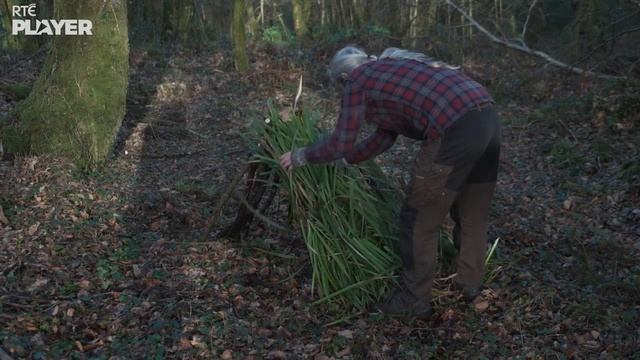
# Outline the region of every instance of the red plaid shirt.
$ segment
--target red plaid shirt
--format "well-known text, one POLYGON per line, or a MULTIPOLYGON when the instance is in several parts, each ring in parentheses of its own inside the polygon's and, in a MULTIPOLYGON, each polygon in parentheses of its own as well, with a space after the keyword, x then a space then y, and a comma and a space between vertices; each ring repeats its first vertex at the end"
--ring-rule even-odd
POLYGON ((435 68, 414 60, 402 60, 384 59, 363 64, 351 72, 342 99, 341 112, 334 131, 332 135, 294 153, 294 164, 329 162, 344 157, 349 163, 355 163, 369 159, 381 153, 393 145, 398 134, 419 140, 436 139, 454 122, 476 106, 494 102, 484 87, 459 71, 446 68, 435 68), (356 145, 358 132, 365 121, 377 125, 377 130, 365 140, 356 145))

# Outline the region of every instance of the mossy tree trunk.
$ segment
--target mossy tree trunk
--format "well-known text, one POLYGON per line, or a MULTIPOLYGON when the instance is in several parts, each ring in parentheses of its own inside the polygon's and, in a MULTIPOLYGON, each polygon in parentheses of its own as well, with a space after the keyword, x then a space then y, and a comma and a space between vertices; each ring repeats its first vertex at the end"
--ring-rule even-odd
POLYGON ((54 0, 54 19, 90 19, 93 23, 92 36, 54 36, 51 50, 29 97, 18 105, 5 128, 0 131, 7 149, 11 152, 40 154, 47 153, 72 157, 83 168, 92 168, 104 163, 111 150, 118 130, 124 115, 128 75, 128 38, 126 1, 114 0, 54 0))
POLYGON ((246 46, 245 19, 246 12, 245 7, 245 0, 234 0, 232 25, 233 49, 234 63, 236 69, 241 72, 245 72, 249 68, 249 64, 246 46))
POLYGON ((15 5, 22 5, 22 2, 19 0, 0 0, 0 10, 2 14, 1 19, 2 23, 2 27, 5 32, 5 36, 2 40, 2 43, 0 47, 10 51, 17 51, 22 49, 24 41, 24 36, 15 36, 11 35, 12 23, 12 7, 15 5))
POLYGON ((292 0, 294 27, 295 32, 297 36, 301 37, 306 35, 308 31, 309 27, 309 20, 311 12, 311 4, 310 0, 292 0))

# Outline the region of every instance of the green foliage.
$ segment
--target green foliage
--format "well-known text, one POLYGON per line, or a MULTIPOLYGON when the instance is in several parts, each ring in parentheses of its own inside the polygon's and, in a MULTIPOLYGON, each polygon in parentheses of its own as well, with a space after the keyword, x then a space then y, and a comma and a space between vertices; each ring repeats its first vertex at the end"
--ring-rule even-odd
POLYGON ((102 284, 102 288, 105 289, 109 288, 112 284, 115 279, 117 281, 125 279, 123 275, 118 264, 106 259, 101 259, 98 263, 96 269, 96 273, 102 284))
POLYGON ((605 139, 597 139, 593 140, 592 144, 592 148, 595 155, 597 155, 599 159, 606 162, 613 158, 615 154, 615 150, 611 143, 605 139))
POLYGON ((21 100, 26 99, 31 91, 32 87, 32 84, 18 83, 15 83, 7 85, 2 89, 8 92, 14 96, 19 100, 21 100))
POLYGON ((359 40, 368 43, 375 40, 387 37, 391 35, 391 31, 389 28, 372 24, 367 25, 367 26, 360 28, 347 27, 339 28, 328 27, 319 32, 319 36, 326 39, 330 43, 336 44, 359 40))
POLYGON ((586 160, 585 156, 576 148, 575 144, 566 138, 562 138, 554 143, 551 148, 549 154, 551 158, 551 162, 560 168, 569 168, 571 175, 577 175, 582 169, 582 167, 586 160))
POLYGON ((126 238, 125 237, 123 245, 115 251, 112 258, 116 260, 133 260, 139 256, 140 246, 140 242, 138 239, 126 238))
POLYGON ((630 181, 634 179, 640 179, 640 156, 627 162, 623 166, 620 175, 624 180, 630 181))
POLYGON ((279 26, 275 25, 277 26, 273 26, 265 28, 262 33, 262 40, 267 43, 274 45, 283 45, 288 43, 292 40, 288 32, 281 27, 283 26, 279 26))

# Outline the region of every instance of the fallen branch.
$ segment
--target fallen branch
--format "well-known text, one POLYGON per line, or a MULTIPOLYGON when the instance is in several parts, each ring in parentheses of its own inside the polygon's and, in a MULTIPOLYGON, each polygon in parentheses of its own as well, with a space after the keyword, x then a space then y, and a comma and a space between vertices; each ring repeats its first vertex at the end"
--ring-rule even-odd
POLYGON ((257 218, 265 223, 270 226, 284 233, 284 234, 288 234, 289 230, 283 226, 276 223, 268 218, 262 214, 250 204, 245 197, 241 195, 237 195, 236 197, 244 206, 249 211, 257 218))
POLYGON ((586 75, 609 80, 614 80, 627 79, 627 77, 602 74, 576 67, 560 61, 541 51, 531 49, 524 43, 524 39, 522 39, 523 45, 514 42, 509 40, 499 38, 481 25, 461 8, 455 4, 450 0, 445 0, 445 3, 453 8, 465 18, 476 28, 494 42, 509 48, 528 54, 541 58, 553 65, 566 70, 582 75, 586 75))
MULTIPOLYGON (((263 165, 255 162, 250 162, 247 172, 247 178, 245 186, 246 201, 250 204, 252 209, 258 209, 266 188, 266 186, 270 181, 265 178, 266 173, 264 171, 263 165)), ((225 237, 230 237, 234 238, 238 237, 243 229, 248 229, 254 217, 254 212, 242 204, 239 208, 234 221, 228 226, 220 232, 220 236, 225 237)), ((273 177, 273 172, 268 176, 273 177)))
POLYGON ((230 198, 238 184, 242 179, 245 173, 244 168, 243 170, 238 172, 238 173, 229 186, 216 205, 213 211, 210 219, 206 226, 205 230, 201 239, 201 241, 205 241, 207 238, 211 229, 217 222, 222 210, 227 202, 230 198))

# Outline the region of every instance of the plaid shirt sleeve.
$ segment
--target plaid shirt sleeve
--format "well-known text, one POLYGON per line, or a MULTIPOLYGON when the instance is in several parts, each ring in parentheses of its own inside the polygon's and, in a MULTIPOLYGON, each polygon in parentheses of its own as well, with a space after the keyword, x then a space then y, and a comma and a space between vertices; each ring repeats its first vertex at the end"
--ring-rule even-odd
POLYGON ((363 141, 358 144, 351 152, 346 154, 345 157, 346 161, 352 164, 367 160, 385 151, 393 145, 398 135, 396 132, 389 130, 378 128, 373 134, 363 141))
POLYGON ((330 136, 315 143, 305 148, 300 156, 300 161, 294 161, 294 166, 298 166, 305 163, 321 163, 333 161, 344 157, 354 151, 357 138, 358 132, 364 122, 365 108, 365 99, 364 92, 360 85, 350 81, 346 86, 342 99, 341 112, 334 131, 330 136))

